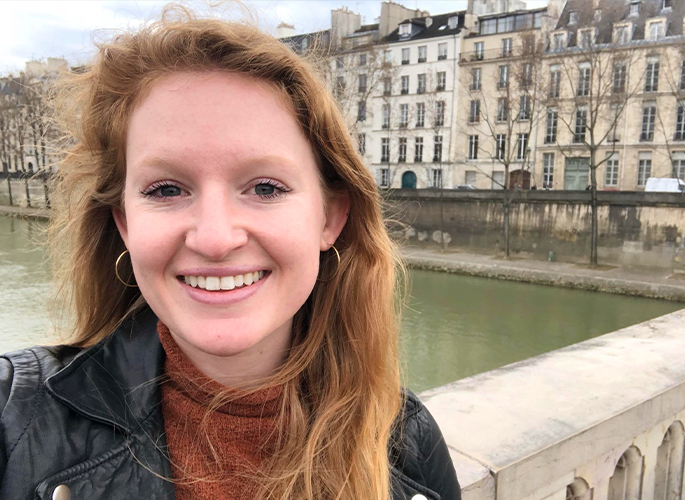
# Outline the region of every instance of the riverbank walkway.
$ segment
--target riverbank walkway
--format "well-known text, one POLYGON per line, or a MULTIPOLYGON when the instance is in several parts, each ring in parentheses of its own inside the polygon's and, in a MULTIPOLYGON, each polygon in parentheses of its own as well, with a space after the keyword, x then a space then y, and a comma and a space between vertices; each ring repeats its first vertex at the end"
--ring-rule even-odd
POLYGON ((423 269, 522 282, 620 294, 640 296, 685 302, 685 272, 679 272, 668 269, 619 266, 606 262, 595 268, 582 264, 513 257, 507 261, 502 255, 497 256, 472 253, 465 251, 431 249, 416 247, 404 247, 402 251, 409 267, 416 269, 423 269))
POLYGON ((25 207, 19 206, 14 206, 0 205, 0 215, 24 217, 44 219, 49 219, 50 213, 50 209, 40 208, 25 207))

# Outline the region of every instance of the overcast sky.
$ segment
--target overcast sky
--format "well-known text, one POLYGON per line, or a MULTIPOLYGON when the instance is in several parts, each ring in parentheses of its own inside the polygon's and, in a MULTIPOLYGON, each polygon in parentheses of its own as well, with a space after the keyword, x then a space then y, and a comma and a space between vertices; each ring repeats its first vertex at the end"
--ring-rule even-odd
MULTIPOLYGON (((43 60, 48 57, 64 57, 73 65, 85 62, 91 57, 95 40, 109 38, 117 30, 134 28, 158 15, 166 1, 37 0, 0 0, 0 75, 23 70, 25 61, 32 59, 43 60)), ((246 0, 245 4, 256 18, 263 29, 275 34, 275 28, 281 21, 294 25, 297 33, 304 33, 330 27, 330 10, 345 6, 362 15, 364 23, 373 23, 380 14, 381 0, 246 0)), ((432 15, 466 9, 467 0, 395 0, 407 7, 428 10, 432 15)), ((241 15, 233 2, 221 2, 221 9, 213 8, 214 15, 234 18, 241 15)), ((529 9, 547 5, 547 0, 527 0, 529 9)), ((206 10, 208 2, 186 2, 186 4, 206 10)))

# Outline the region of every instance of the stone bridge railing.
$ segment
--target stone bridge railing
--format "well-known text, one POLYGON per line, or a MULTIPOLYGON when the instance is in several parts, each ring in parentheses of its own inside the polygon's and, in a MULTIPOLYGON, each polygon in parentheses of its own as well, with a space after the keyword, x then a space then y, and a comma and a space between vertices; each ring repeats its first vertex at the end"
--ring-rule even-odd
POLYGON ((685 309, 653 320, 425 392, 420 396, 440 424, 450 449, 462 486, 464 500, 680 500, 682 491, 685 409, 685 309))

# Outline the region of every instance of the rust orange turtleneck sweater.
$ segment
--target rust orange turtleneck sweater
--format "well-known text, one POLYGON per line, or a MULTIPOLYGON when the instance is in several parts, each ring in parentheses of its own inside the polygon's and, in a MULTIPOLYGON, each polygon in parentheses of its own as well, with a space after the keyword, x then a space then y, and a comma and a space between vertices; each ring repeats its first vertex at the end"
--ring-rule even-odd
POLYGON ((252 394, 240 395, 232 401, 224 404, 208 414, 210 404, 216 395, 227 388, 207 377, 194 367, 175 342, 166 326, 158 322, 158 333, 166 354, 165 375, 169 378, 162 386, 162 409, 169 453, 175 481, 176 500, 252 500, 257 488, 257 483, 249 478, 260 466, 264 460, 273 454, 277 435, 276 427, 282 392, 280 387, 264 389, 252 394), (215 459, 210 446, 210 441, 219 460, 215 459))

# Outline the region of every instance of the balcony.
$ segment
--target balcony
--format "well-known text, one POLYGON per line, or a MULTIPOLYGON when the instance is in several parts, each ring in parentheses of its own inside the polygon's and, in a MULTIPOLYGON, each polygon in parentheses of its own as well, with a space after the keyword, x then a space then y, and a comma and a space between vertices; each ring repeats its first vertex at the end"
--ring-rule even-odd
POLYGON ((437 59, 440 60, 446 60, 447 58, 447 54, 439 54, 437 59))
POLYGON ((401 94, 404 95, 408 94, 409 93, 409 89, 407 88, 402 88, 401 90, 401 94))
POLYGON ((420 63, 425 63, 427 60, 427 58, 425 57, 419 57, 417 62, 420 63))
POLYGON ((446 88, 446 86, 444 85, 439 85, 436 87, 436 91, 444 91, 446 88))
MULTIPOLYGON (((477 52, 462 52, 459 58, 460 63, 467 63, 481 61, 485 60, 510 59, 517 56, 525 56, 519 51, 514 50, 505 55, 500 47, 496 49, 490 49, 477 52)), ((530 53, 528 56, 532 56, 530 53)))

